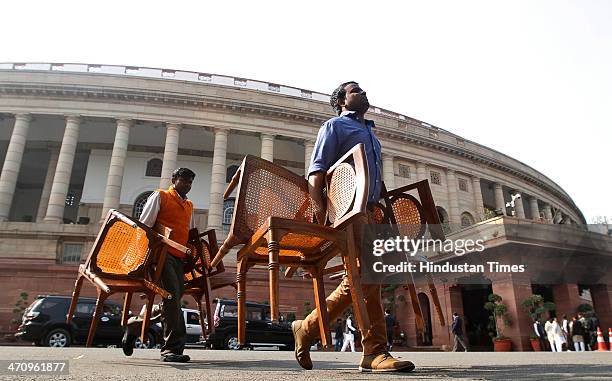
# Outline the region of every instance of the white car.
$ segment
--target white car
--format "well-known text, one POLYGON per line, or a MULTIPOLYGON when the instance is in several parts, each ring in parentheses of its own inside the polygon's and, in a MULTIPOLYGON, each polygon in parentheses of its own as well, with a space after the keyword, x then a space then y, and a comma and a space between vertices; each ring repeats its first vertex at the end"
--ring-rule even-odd
MULTIPOLYGON (((190 344, 197 343, 202 341, 202 328, 200 324, 199 311, 194 309, 182 308, 184 321, 185 321, 186 331, 187 337, 186 342, 190 344)), ((162 327, 161 322, 157 322, 157 326, 161 328, 162 327)))

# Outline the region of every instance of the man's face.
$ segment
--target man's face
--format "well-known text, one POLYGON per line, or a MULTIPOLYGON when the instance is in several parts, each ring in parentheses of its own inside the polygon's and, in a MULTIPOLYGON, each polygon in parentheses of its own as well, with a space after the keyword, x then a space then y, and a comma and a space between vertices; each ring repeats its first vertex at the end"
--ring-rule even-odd
POLYGON ((176 177, 173 181, 174 187, 177 192, 183 197, 185 197, 190 190, 192 186, 193 178, 187 177, 176 177))
POLYGON ((359 85, 353 84, 349 84, 345 86, 346 94, 343 105, 347 110, 365 114, 369 108, 370 105, 365 91, 360 88, 359 85))

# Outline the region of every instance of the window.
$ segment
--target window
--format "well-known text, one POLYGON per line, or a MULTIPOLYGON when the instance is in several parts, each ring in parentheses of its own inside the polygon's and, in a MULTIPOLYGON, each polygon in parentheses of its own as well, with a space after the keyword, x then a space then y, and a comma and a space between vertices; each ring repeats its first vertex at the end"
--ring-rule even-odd
POLYGON ((238 317, 238 315, 237 306, 231 305, 223 305, 222 308, 221 316, 224 317, 238 317))
POLYGON ((61 263, 69 264, 74 263, 80 263, 83 244, 79 243, 64 243, 63 250, 61 258, 61 263))
POLYGON ((226 183, 229 183, 237 171, 239 167, 238 165, 230 165, 226 170, 226 183))
POLYGON ((95 308, 95 304, 91 303, 81 303, 79 302, 76 307, 75 313, 90 315, 94 315, 93 314, 95 308))
POLYGON ((66 195, 65 204, 67 206, 74 206, 76 202, 76 197, 73 193, 69 193, 66 195))
POLYGON ((186 324, 196 325, 200 325, 200 321, 198 313, 192 312, 187 312, 187 315, 186 324))
POLYGON ((143 208, 147 201, 149 196, 153 193, 152 191, 148 191, 143 193, 137 197, 135 202, 134 203, 132 215, 134 218, 139 219, 142 212, 143 208))
POLYGON ((431 171, 430 173, 430 177, 432 184, 441 185, 441 179, 440 174, 439 172, 431 171))
POLYGON ((459 190, 463 191, 468 192, 468 187, 467 180, 465 179, 459 178, 458 181, 459 190))
POLYGON ((403 164, 399 164, 399 176, 403 178, 410 178, 410 167, 407 165, 403 164))
POLYGON ((149 160, 147 163, 145 176, 152 177, 161 177, 162 168, 163 162, 160 158, 156 158, 149 160))
POLYGON ((470 226, 474 224, 474 219, 469 212, 463 212, 461 216, 461 227, 464 228, 470 226))
POLYGON ((231 198, 224 201, 223 212, 223 221, 222 219, 223 230, 225 231, 229 230, 230 224, 231 226, 234 210, 234 205, 235 199, 231 198))

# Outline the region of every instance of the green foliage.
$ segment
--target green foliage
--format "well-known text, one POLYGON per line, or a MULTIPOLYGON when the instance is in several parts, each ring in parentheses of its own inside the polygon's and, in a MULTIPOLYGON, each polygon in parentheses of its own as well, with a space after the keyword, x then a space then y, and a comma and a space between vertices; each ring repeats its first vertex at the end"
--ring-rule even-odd
POLYGON ((290 323, 296 320, 296 316, 295 313, 291 312, 287 314, 287 318, 286 318, 288 323, 290 323))
POLYGON ((499 323, 502 322, 504 327, 512 325, 512 321, 510 316, 508 313, 508 309, 506 305, 502 303, 502 297, 496 294, 490 294, 488 297, 488 302, 483 307, 491 313, 488 325, 489 335, 495 340, 503 339, 506 337, 502 335, 503 328, 499 323))
POLYGON ((555 304, 551 302, 545 302, 543 296, 536 294, 534 294, 524 299, 521 303, 522 308, 527 312, 533 321, 540 319, 544 313, 548 312, 552 312, 556 310, 555 304))
POLYGON ((590 317, 593 313, 593 308, 590 304, 586 303, 583 303, 577 307, 577 312, 581 313, 586 317, 590 317))
POLYGON ((20 324, 22 320, 22 316, 25 310, 29 304, 28 301, 28 293, 24 292, 21 292, 18 299, 14 305, 15 307, 12 311, 14 315, 15 315, 11 321, 12 324, 20 324))
POLYGON ((313 309, 311 306, 310 302, 306 301, 303 304, 303 312, 304 310, 303 317, 305 318, 311 313, 313 309))

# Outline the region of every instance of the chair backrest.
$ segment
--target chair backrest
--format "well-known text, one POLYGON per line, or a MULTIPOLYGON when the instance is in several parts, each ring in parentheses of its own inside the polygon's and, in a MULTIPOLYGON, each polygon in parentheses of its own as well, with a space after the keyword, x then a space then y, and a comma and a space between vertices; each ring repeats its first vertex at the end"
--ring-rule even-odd
POLYGON ((346 222, 356 215, 366 213, 366 208, 369 188, 368 169, 364 145, 360 143, 355 146, 339 159, 328 171, 326 176, 327 182, 326 192, 327 210, 327 216, 328 224, 335 228, 340 228, 346 222))
POLYGON ((236 186, 238 187, 231 226, 224 246, 229 247, 245 243, 264 222, 268 217, 272 216, 310 222, 313 220, 313 207, 308 191, 308 185, 305 178, 287 169, 255 156, 247 155, 232 179, 224 195, 225 200, 229 197, 236 186))
POLYGON ((152 257, 151 253, 160 248, 159 244, 161 240, 158 235, 150 228, 133 218, 125 215, 115 210, 110 210, 104 222, 85 265, 95 273, 102 273, 113 276, 122 277, 139 277, 145 275, 146 268, 152 257))

